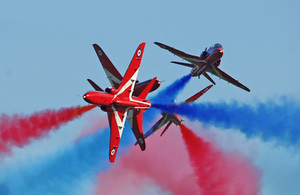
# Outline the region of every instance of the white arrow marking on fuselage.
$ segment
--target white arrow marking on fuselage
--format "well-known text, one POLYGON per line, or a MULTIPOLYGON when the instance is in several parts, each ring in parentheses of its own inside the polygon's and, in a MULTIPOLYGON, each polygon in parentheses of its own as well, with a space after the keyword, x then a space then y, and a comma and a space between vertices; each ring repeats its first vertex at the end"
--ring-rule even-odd
POLYGON ((124 113, 123 122, 119 115, 117 110, 116 110, 114 106, 112 106, 113 111, 114 115, 114 117, 116 121, 118 127, 119 133, 120 138, 121 138, 124 127, 126 117, 127 115, 128 109, 127 107, 124 113))
POLYGON ((138 68, 132 76, 119 91, 115 96, 115 97, 121 94, 131 85, 132 85, 131 88, 131 90, 129 96, 130 98, 132 95, 133 91, 137 77, 139 69, 138 68))

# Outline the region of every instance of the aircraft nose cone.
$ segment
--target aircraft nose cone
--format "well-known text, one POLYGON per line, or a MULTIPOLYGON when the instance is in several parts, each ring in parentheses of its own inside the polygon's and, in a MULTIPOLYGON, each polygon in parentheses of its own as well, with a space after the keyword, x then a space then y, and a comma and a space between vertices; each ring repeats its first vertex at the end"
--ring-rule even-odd
POLYGON ((223 56, 224 52, 221 48, 220 52, 221 58, 223 56))
POLYGON ((88 99, 89 95, 86 93, 82 96, 84 100, 88 99))
POLYGON ((90 95, 87 93, 86 93, 82 96, 83 98, 86 102, 91 103, 90 99, 90 95))

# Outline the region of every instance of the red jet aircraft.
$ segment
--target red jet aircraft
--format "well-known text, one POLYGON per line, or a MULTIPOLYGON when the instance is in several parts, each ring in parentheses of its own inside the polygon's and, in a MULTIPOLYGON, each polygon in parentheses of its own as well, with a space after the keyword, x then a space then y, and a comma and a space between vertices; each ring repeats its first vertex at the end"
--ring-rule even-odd
POLYGON ((222 58, 224 52, 221 44, 215 44, 208 49, 207 48, 201 53, 200 57, 188 54, 171 47, 164 44, 157 42, 153 42, 157 45, 162 48, 167 50, 185 60, 191 63, 187 63, 171 61, 171 63, 179 64, 180 65, 187 66, 192 68, 191 73, 192 77, 198 76, 199 78, 202 73, 208 80, 210 80, 214 85, 215 83, 212 79, 207 73, 208 72, 228 82, 249 92, 250 92, 249 88, 248 88, 227 74, 218 67, 220 65, 221 61, 221 56, 222 58))
MULTIPOLYGON (((146 97, 157 81, 156 77, 151 80, 140 92, 137 97, 133 95, 136 82, 145 45, 145 43, 141 43, 137 49, 127 70, 125 74, 117 88, 106 88, 105 92, 97 85, 93 81, 89 80, 89 81, 96 91, 91 91, 84 94, 83 97, 86 102, 100 106, 103 111, 107 112, 111 131, 110 138, 110 143, 109 156, 110 162, 114 162, 124 127, 126 118, 129 112, 132 111, 131 120, 132 121, 131 126, 134 134, 140 146, 141 150, 145 150, 145 142, 142 128, 143 112, 151 107, 151 103, 146 99, 146 97)), ((107 58, 101 58, 106 54, 100 52, 103 50, 99 49, 97 53, 100 59, 109 59, 107 58)))
MULTIPOLYGON (((177 125, 181 125, 183 120, 182 119, 179 115, 166 112, 162 112, 162 117, 147 131, 144 135, 145 138, 149 137, 151 135, 167 123, 168 123, 165 128, 162 132, 160 136, 162 136, 170 126, 173 123, 177 125)), ((192 96, 186 100, 185 99, 185 103, 189 103, 193 102, 203 95, 206 92, 214 85, 210 85, 199 92, 192 96)), ((135 146, 137 143, 136 141, 135 146)))

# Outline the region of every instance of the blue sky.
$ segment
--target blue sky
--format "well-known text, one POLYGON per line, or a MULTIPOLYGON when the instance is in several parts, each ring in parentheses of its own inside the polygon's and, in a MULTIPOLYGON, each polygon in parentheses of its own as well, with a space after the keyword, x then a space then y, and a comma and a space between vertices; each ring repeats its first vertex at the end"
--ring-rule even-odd
MULTIPOLYGON (((156 1, 144 2, 136 1, 88 1, 84 2, 72 1, 53 1, 49 2, 31 1, 10 1, 2 2, 0 8, 0 63, 1 67, 0 76, 0 111, 7 114, 20 113, 27 114, 49 108, 57 108, 78 105, 86 105, 81 96, 88 90, 92 89, 86 79, 90 78, 104 88, 110 85, 93 49, 92 44, 96 43, 100 45, 122 75, 126 70, 136 48, 142 42, 146 42, 145 50, 138 79, 142 81, 157 76, 159 80, 164 80, 162 87, 167 86, 179 78, 189 73, 190 68, 174 65, 169 62, 179 58, 153 44, 155 40, 195 55, 200 55, 204 48, 216 43, 221 43, 224 48, 224 54, 220 68, 251 89, 250 94, 213 76, 217 84, 206 94, 201 98, 203 102, 207 101, 214 102, 235 100, 244 103, 273 100, 283 96, 298 101, 300 97, 299 78, 300 70, 298 53, 300 42, 299 36, 300 32, 299 22, 300 18, 298 1, 278 1, 272 2, 255 0, 251 1, 156 1)), ((45 141, 52 143, 57 147, 64 142, 63 135, 70 143, 86 125, 86 117, 64 127, 45 141)), ((193 78, 188 85, 178 97, 178 101, 182 101, 211 83, 204 78, 199 79, 193 78)), ((91 112, 95 115, 105 116, 98 110, 91 112)), ((280 151, 288 156, 286 149, 280 151)))
MULTIPOLYGON (((92 46, 93 42, 99 44, 123 75, 138 44, 143 41, 147 42, 139 78, 141 80, 156 76, 167 85, 182 75, 188 73, 190 69, 169 63, 172 60, 181 60, 153 44, 155 40, 196 55, 201 53, 204 48, 218 42, 222 44, 225 51, 220 68, 250 88, 252 93, 247 93, 214 77, 217 83, 210 93, 203 97, 203 101, 210 100, 214 101, 236 99, 243 101, 273 98, 277 96, 286 95, 298 98, 300 93, 298 86, 300 82, 298 78, 299 70, 297 53, 299 42, 299 27, 296 22, 299 18, 296 3, 264 3, 259 1, 237 2, 189 2, 174 1, 140 3, 139 1, 127 2, 99 2, 95 1, 83 3, 70 2, 66 3, 52 1, 47 3, 31 2, 7 3, 1 6, 1 45, 0 49, 2 56, 0 63, 2 68, 0 75, 2 92, 0 98, 2 103, 0 109, 6 112, 29 112, 47 107, 59 107, 65 105, 84 104, 80 97, 90 86, 85 80, 89 78, 93 79, 104 88, 109 84, 94 52, 92 46)), ((180 98, 184 98, 211 83, 205 79, 199 79, 194 78, 180 98)))

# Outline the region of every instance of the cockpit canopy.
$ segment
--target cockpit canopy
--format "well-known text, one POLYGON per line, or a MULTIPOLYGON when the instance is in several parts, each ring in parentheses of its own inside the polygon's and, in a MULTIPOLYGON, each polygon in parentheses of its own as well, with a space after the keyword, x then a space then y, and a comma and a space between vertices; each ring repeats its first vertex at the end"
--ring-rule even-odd
POLYGON ((223 49, 222 45, 217 43, 213 45, 209 48, 209 50, 212 49, 220 48, 223 49))

